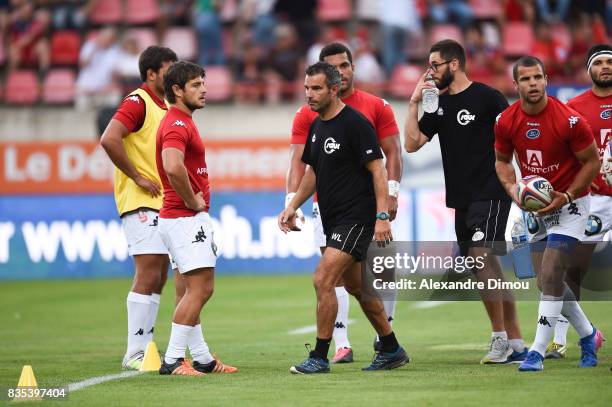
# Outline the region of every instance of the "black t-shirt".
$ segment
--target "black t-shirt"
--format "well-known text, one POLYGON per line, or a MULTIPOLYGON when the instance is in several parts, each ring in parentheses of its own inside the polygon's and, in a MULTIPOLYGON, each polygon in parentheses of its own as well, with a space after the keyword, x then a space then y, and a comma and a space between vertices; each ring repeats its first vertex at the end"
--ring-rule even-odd
POLYGON ((481 83, 473 82, 466 90, 454 95, 444 94, 440 95, 438 111, 430 114, 425 113, 419 122, 420 131, 431 140, 435 134, 439 135, 446 189, 446 205, 451 208, 466 209, 473 201, 490 199, 503 200, 510 199, 500 183, 495 170, 494 135, 493 127, 497 116, 509 106, 505 98, 499 91, 481 83))
POLYGON ((373 225, 376 219, 376 203, 372 176, 365 166, 367 162, 383 157, 374 129, 365 117, 349 106, 345 106, 334 118, 324 121, 317 117, 311 125, 302 156, 302 161, 311 166, 316 174, 316 192, 325 234, 329 233, 335 226, 352 224, 373 225))

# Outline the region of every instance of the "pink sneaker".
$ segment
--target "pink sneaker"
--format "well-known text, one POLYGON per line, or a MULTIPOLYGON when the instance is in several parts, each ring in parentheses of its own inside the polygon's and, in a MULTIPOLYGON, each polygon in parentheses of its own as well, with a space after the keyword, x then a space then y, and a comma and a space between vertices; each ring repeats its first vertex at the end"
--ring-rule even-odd
POLYGON ((604 341, 606 340, 603 334, 600 330, 597 330, 596 334, 595 335, 595 350, 597 353, 602 346, 604 341))
POLYGON ((353 361, 353 353, 351 348, 343 347, 338 350, 332 359, 332 363, 338 364, 339 363, 352 363, 353 361))

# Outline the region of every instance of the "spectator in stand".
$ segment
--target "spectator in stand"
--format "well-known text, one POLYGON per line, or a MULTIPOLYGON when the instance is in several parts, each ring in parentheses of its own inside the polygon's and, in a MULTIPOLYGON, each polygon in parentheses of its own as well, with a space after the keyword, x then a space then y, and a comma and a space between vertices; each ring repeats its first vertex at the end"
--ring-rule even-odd
POLYGON ((319 28, 319 34, 316 42, 309 47, 306 56, 306 66, 309 66, 319 62, 319 55, 322 48, 326 45, 332 42, 338 41, 347 43, 348 39, 345 31, 339 27, 322 24, 319 28))
POLYGON ((474 14, 469 4, 463 0, 428 0, 429 10, 429 14, 434 23, 447 23, 451 22, 451 19, 457 23, 463 28, 469 25, 474 20, 474 14))
POLYGON ((46 8, 50 11, 54 29, 58 30, 69 29, 81 29, 85 27, 87 23, 88 17, 95 3, 103 0, 38 0, 38 5, 46 8))
POLYGON ((157 27, 159 38, 163 38, 168 27, 171 26, 190 26, 192 21, 192 13, 191 13, 194 0, 158 0, 160 9, 160 16, 157 23, 157 27))
POLYGON ((565 21, 567 16, 571 0, 536 0, 535 2, 537 7, 538 17, 543 21, 552 24, 565 21), (554 3, 554 11, 551 11, 551 3, 554 3))
POLYGON ((535 21, 535 8, 532 0, 503 0, 503 12, 501 17, 500 15, 500 20, 507 22, 526 22, 533 25, 535 21))
POLYGON ((266 51, 272 48, 274 44, 274 30, 277 23, 273 11, 276 0, 242 0, 239 6, 238 15, 238 37, 242 38, 246 41, 251 41, 263 51, 266 51), (252 25, 252 33, 246 34, 240 32, 250 30, 252 25))
POLYGON ((388 76, 392 74, 394 68, 399 64, 404 63, 406 58, 405 52, 409 35, 418 36, 421 32, 421 24, 415 2, 412 0, 380 0, 379 4, 381 31, 381 45, 383 65, 388 76))
POLYGON ((142 81, 140 77, 139 64, 139 59, 141 51, 137 40, 133 37, 127 36, 122 39, 114 71, 116 79, 122 89, 122 94, 126 94, 131 90, 141 85, 142 81))
POLYGON ((199 51, 199 57, 198 64, 202 66, 217 65, 225 65, 225 58, 222 41, 222 29, 219 18, 218 12, 220 5, 220 0, 195 0, 195 10, 194 25, 198 37, 199 51))
POLYGON ((547 74, 552 82, 562 80, 565 74, 565 66, 568 56, 568 50, 563 47, 552 35, 552 25, 546 22, 541 22, 536 25, 535 40, 530 55, 534 56, 540 59, 547 68, 547 74))
MULTIPOLYGON (((281 97, 285 99, 295 97, 298 89, 296 82, 298 79, 302 79, 304 68, 303 55, 298 45, 298 41, 296 32, 293 26, 289 24, 279 24, 276 28, 275 32, 276 44, 269 54, 267 72, 265 73, 266 87, 266 95, 268 103, 276 103, 280 101, 281 97)), ((303 87, 299 85, 299 90, 303 87)))
POLYGON ((465 32, 465 47, 467 59, 467 69, 471 78, 476 81, 482 82, 498 89, 502 88, 506 88, 509 86, 499 86, 504 82, 508 82, 505 76, 506 65, 503 54, 499 48, 487 44, 484 36, 481 24, 474 23, 467 28, 465 32))
POLYGON ((120 55, 120 49, 117 43, 117 36, 115 28, 111 27, 106 27, 96 37, 88 41, 83 45, 79 58, 79 63, 80 69, 76 84, 75 106, 79 109, 83 110, 91 107, 95 108, 116 105, 120 99, 122 94, 120 90, 113 79, 113 75, 120 55))
POLYGON ((265 64, 261 57, 261 50, 253 42, 247 42, 242 47, 243 51, 240 57, 236 62, 236 75, 237 85, 235 88, 235 99, 237 103, 255 104, 259 102, 262 94, 263 80, 263 73, 265 68, 265 64))
POLYGON ((292 24, 295 28, 297 32, 298 45, 301 52, 305 52, 314 41, 317 33, 317 22, 315 18, 315 14, 317 6, 317 0, 277 0, 275 4, 274 11, 280 21, 288 22, 292 24))
POLYGON ((354 66, 359 68, 354 70, 354 79, 359 89, 376 95, 380 95, 384 87, 385 73, 383 69, 377 60, 375 55, 369 42, 361 38, 357 37, 353 42, 353 50, 354 66))
POLYGON ((49 13, 46 10, 40 9, 35 10, 31 1, 17 0, 11 0, 12 9, 8 17, 8 51, 9 59, 8 64, 10 70, 25 67, 38 66, 39 70, 43 73, 48 69, 50 60, 49 46, 49 42, 46 36, 50 21, 49 13))

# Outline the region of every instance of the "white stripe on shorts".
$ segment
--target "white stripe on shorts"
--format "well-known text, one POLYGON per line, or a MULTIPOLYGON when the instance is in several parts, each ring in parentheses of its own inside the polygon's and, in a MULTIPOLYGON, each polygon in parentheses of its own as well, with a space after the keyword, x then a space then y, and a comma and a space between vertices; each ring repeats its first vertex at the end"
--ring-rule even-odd
POLYGON ((490 207, 488 216, 485 228, 485 236, 484 241, 486 244, 487 239, 488 227, 489 219, 490 219, 492 204, 492 199, 490 202, 490 207))
POLYGON ((349 232, 346 237, 342 247, 340 250, 343 251, 345 245, 348 240, 350 235, 352 231, 357 225, 356 223, 349 231, 349 232))
POLYGON ((358 241, 358 240, 364 229, 364 226, 362 226, 361 230, 355 241, 354 245, 353 246, 349 252, 349 254, 352 254, 352 252, 358 241))

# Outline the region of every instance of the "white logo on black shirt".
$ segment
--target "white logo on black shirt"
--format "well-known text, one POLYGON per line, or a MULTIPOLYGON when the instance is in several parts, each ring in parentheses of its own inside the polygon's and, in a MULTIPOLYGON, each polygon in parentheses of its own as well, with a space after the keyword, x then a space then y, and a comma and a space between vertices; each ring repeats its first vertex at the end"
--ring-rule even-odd
POLYGON ((340 143, 337 143, 334 138, 330 137, 325 140, 324 145, 324 150, 327 154, 331 154, 335 151, 340 149, 340 143))
POLYGON ((315 142, 316 138, 316 134, 313 134, 311 141, 313 144, 315 142))
POLYGON ((437 111, 437 115, 439 116, 443 116, 444 112, 443 108, 441 106, 437 111))
POLYGON ((471 114, 467 109, 463 109, 458 112, 457 116, 457 120, 460 125, 464 125, 464 126, 475 120, 475 115, 471 114))

